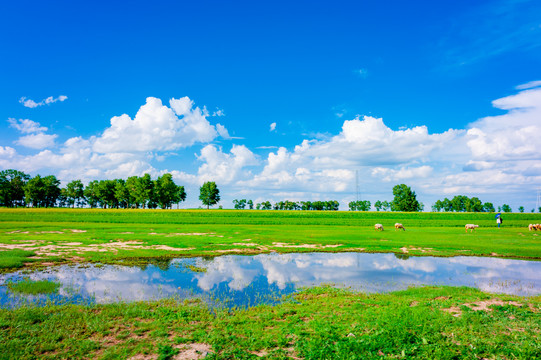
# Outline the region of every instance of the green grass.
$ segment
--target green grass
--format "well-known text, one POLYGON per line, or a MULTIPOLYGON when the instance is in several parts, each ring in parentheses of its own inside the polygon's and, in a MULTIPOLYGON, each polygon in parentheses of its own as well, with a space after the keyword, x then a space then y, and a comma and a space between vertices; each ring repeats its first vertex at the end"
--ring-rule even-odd
POLYGON ((85 261, 107 263, 131 263, 151 258, 155 259, 188 256, 215 256, 225 254, 251 254, 272 252, 350 251, 406 253, 410 255, 452 256, 461 255, 490 256, 531 259, 541 259, 541 233, 527 230, 528 223, 541 223, 541 214, 504 214, 504 224, 500 230, 496 226, 493 213, 425 213, 357 212, 200 210, 117 210, 87 209, 7 209, 0 209, 0 248, 15 247, 17 251, 0 251, 0 270, 19 267, 26 263, 64 263, 85 261), (465 232, 464 226, 467 222, 481 225, 474 233, 465 232), (403 223, 407 231, 394 231, 394 222, 403 223), (386 231, 375 232, 374 223, 382 223, 386 231))
POLYGON ((34 281, 29 279, 25 279, 18 282, 8 282, 6 285, 9 291, 16 293, 29 294, 33 295, 40 294, 46 294, 57 293, 60 287, 60 283, 50 281, 46 280, 34 281))
POLYGON ((28 258, 37 255, 33 251, 17 250, 5 250, 0 252, 0 270, 5 269, 10 269, 23 267, 25 263, 27 263, 33 260, 28 258))
POLYGON ((98 305, 89 307, 75 305, 38 308, 26 307, 14 310, 0 310, 0 358, 30 359, 35 358, 58 359, 124 359, 139 355, 163 359, 181 356, 185 349, 203 345, 209 350, 208 359, 282 359, 294 357, 308 359, 537 359, 541 357, 540 331, 541 327, 541 297, 527 298, 503 295, 492 295, 468 288, 434 287, 417 288, 386 294, 367 294, 325 287, 306 289, 296 295, 294 300, 275 306, 259 306, 254 308, 212 311, 196 301, 188 301, 180 304, 172 300, 123 304, 98 305), (498 299, 501 305, 489 305, 490 311, 474 311, 471 304, 498 299), (456 317, 443 309, 458 308, 461 316, 456 317))

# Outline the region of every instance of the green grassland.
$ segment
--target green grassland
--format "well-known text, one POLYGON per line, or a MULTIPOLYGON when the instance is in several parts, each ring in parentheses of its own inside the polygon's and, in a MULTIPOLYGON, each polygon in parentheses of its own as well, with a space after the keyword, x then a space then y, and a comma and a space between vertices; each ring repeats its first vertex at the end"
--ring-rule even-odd
POLYGON ((474 289, 442 287, 413 288, 403 291, 386 294, 366 294, 326 287, 303 290, 292 299, 276 306, 260 306, 248 309, 210 310, 196 300, 180 303, 170 299, 157 302, 124 303, 90 306, 73 305, 69 306, 25 307, 13 310, 0 310, 0 359, 130 359, 170 359, 201 358, 206 354, 206 359, 449 359, 541 359, 541 297, 525 298, 502 295, 489 295, 474 289))
POLYGON ((529 223, 541 223, 541 214, 503 214, 504 222, 501 230, 496 227, 493 213, 419 213, 371 212, 264 211, 232 210, 142 210, 65 209, 0 209, 0 258, 0 270, 32 265, 73 262, 95 262, 110 263, 127 262, 150 258, 194 256, 213 256, 227 254, 250 254, 275 252, 309 252, 318 251, 341 252, 349 251, 406 253, 410 255, 451 256, 461 255, 492 256, 531 259, 541 259, 541 233, 527 229, 529 223), (464 225, 468 223, 478 224, 479 228, 474 232, 465 232, 464 225), (394 222, 403 223, 407 231, 395 231, 394 222), (381 223, 386 229, 382 232, 374 230, 374 223, 381 223))

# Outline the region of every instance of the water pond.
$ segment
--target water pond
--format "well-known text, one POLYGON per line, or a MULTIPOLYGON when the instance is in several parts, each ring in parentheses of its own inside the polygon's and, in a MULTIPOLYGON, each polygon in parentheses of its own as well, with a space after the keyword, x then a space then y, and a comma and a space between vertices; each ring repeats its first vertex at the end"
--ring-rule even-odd
POLYGON ((479 257, 453 257, 449 258, 417 257, 389 254, 339 253, 307 253, 275 254, 240 256, 234 255, 211 258, 183 258, 137 266, 99 265, 68 265, 47 268, 30 272, 22 271, 0 275, 0 307, 9 308, 31 303, 39 305, 54 303, 80 303, 84 304, 139 301, 173 297, 180 299, 199 298, 213 306, 241 307, 252 306, 264 303, 272 304, 280 301, 283 295, 292 294, 301 288, 326 284, 368 292, 386 292, 403 289, 411 286, 434 285, 468 286, 475 287, 487 292, 523 295, 537 295, 541 293, 541 262, 479 257), (7 282, 17 282, 24 279, 37 280, 50 280, 61 284, 58 293, 33 295, 10 292, 6 286, 7 282))

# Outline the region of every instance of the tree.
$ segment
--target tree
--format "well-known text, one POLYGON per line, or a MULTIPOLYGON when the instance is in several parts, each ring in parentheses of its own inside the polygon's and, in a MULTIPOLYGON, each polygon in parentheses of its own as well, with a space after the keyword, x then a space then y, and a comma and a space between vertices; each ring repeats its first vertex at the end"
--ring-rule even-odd
POLYGON ((512 211, 511 207, 507 204, 503 204, 502 207, 502 211, 506 213, 512 212, 512 211))
POLYGON ((160 177, 156 180, 154 185, 156 201, 162 209, 166 209, 172 207, 172 204, 176 203, 180 203, 186 199, 186 194, 183 186, 177 186, 174 182, 170 173, 166 173, 160 177))
POLYGON ((98 206, 99 197, 98 196, 98 187, 99 183, 97 180, 93 180, 85 187, 84 191, 84 195, 87 201, 88 205, 92 208, 94 208, 98 206))
POLYGON ((520 213, 524 213, 524 208, 525 207, 521 206, 518 208, 520 213))
POLYGON ((207 206, 207 210, 211 206, 217 204, 220 200, 219 190, 215 182, 209 182, 204 183, 200 188, 200 194, 199 198, 203 204, 207 206))
POLYGON ((81 180, 74 180, 72 181, 66 185, 66 192, 65 196, 67 197, 69 203, 74 207, 75 207, 76 202, 79 207, 81 204, 81 199, 84 198, 84 186, 81 180))
POLYGON ((493 204, 489 202, 485 202, 483 205, 483 211, 486 212, 495 212, 495 209, 493 204))
POLYGON ((11 169, 0 171, 0 206, 13 207, 26 205, 24 201, 25 197, 24 189, 30 177, 29 175, 19 171, 11 169))
POLYGON ((253 210, 254 206, 254 205, 252 200, 248 200, 247 204, 250 210, 253 210))
POLYGON ((234 199, 233 201, 235 210, 236 209, 245 209, 247 201, 245 200, 247 199, 239 199, 241 200, 234 199))
POLYGON ((394 211, 403 211, 407 212, 420 211, 421 209, 420 203, 417 201, 415 192, 411 190, 411 188, 404 184, 400 184, 393 187, 393 192, 394 198, 391 204, 391 209, 394 211))

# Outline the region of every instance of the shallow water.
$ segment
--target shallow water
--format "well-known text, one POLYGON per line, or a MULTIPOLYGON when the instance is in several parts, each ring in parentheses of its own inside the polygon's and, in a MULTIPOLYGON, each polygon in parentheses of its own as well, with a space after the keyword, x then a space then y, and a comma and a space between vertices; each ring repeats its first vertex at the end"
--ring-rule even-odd
POLYGON ((279 302, 282 296, 291 294, 303 287, 331 284, 338 287, 348 287, 366 292, 386 292, 404 289, 410 286, 435 285, 470 286, 489 292, 522 295, 541 295, 541 262, 479 257, 459 257, 445 258, 423 257, 408 257, 404 255, 351 253, 294 253, 290 254, 264 254, 252 256, 229 255, 208 259, 199 258, 177 259, 140 266, 94 265, 67 265, 49 268, 29 273, 20 272, 0 275, 0 285, 10 281, 19 281, 25 277, 35 280, 47 279, 61 283, 59 294, 33 296, 10 293, 5 286, 0 286, 0 307, 14 307, 29 303, 41 305, 48 303, 108 303, 122 301, 154 300, 171 297, 181 299, 199 298, 213 306, 241 307, 252 306, 264 303, 271 304, 279 302), (206 269, 206 272, 193 272, 188 266, 206 269))

